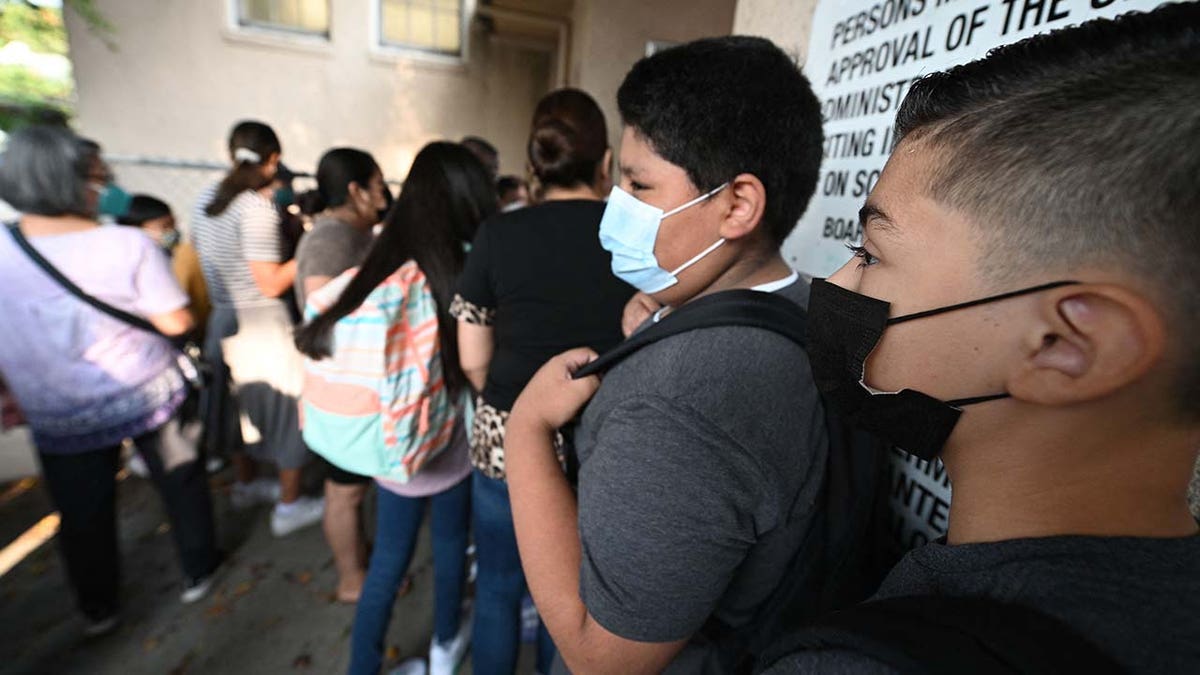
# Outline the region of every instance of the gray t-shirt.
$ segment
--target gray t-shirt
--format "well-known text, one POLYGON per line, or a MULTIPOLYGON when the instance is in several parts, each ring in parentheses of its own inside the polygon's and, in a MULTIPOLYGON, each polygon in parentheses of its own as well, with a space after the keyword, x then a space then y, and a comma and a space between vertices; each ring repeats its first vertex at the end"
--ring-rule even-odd
MULTIPOLYGON (((590 614, 602 626, 620 637, 643 642, 666 642, 695 637, 711 618, 731 627, 743 626, 779 583, 811 519, 813 505, 823 479, 828 444, 824 416, 805 352, 791 340, 769 331, 750 327, 719 327, 683 333, 644 347, 611 370, 585 412, 574 439, 579 459, 579 523, 582 551, 580 594, 590 614)), ((720 672, 719 655, 695 638, 671 665, 667 672, 720 672)), ((806 307, 809 285, 801 280, 776 292, 806 307)))
MULTIPOLYGON (((1076 537, 1015 540, 954 546, 933 542, 911 552, 894 568, 877 594, 878 598, 931 594, 959 597, 985 597, 1031 607, 1064 622, 1112 657, 1128 672, 1164 674, 1200 672, 1200 536, 1176 539, 1076 537)), ((785 659, 767 672, 773 675, 804 673, 872 675, 896 672, 871 659, 844 650, 804 651, 785 659)), ((931 655, 939 646, 930 644, 931 655)))
POLYGON ((301 240, 296 252, 297 272, 295 279, 295 292, 298 305, 303 309, 306 299, 303 280, 314 276, 337 277, 347 270, 360 264, 371 246, 374 238, 370 230, 359 229, 327 215, 318 215, 314 220, 313 228, 301 240))

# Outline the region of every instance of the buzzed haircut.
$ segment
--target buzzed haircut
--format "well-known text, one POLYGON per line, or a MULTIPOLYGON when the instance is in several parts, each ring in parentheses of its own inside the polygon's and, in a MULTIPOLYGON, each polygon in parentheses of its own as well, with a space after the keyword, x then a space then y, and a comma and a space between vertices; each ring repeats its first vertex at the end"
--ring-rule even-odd
POLYGON ((930 197, 968 215, 979 233, 985 277, 999 285, 1027 282, 1031 273, 1065 278, 1080 265, 1112 266, 1135 273, 1154 287, 1183 359, 1177 399, 1186 418, 1200 420, 1200 314, 1200 101, 1200 3, 1170 4, 1148 13, 1130 13, 1113 20, 1096 20, 994 49, 986 58, 925 77, 914 85, 897 114, 896 135, 902 143, 924 144, 939 157, 928 179, 930 197))
POLYGON ((777 247, 794 228, 815 190, 822 156, 823 133, 820 105, 809 83, 794 62, 771 41, 755 37, 733 36, 698 40, 658 52, 639 61, 627 75, 618 92, 618 105, 623 122, 646 140, 659 156, 684 169, 699 192, 707 192, 743 173, 755 174, 767 190, 763 225, 777 247))

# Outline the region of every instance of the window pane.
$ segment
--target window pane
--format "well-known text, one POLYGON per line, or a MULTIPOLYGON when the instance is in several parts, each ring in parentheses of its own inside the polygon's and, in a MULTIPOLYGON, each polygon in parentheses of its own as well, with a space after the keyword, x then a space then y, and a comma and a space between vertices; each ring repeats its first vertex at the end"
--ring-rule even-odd
POLYGON ((327 34, 329 27, 329 0, 240 0, 240 23, 302 32, 327 34))
POLYGON ((427 7, 418 6, 414 3, 409 12, 409 26, 410 44, 415 47, 422 48, 432 47, 434 43, 434 12, 427 7))
POLYGON ((389 45, 441 53, 461 54, 461 25, 462 9, 461 0, 380 0, 381 12, 382 42, 389 45))
POLYGON ((460 21, 457 13, 444 13, 438 13, 436 28, 437 40, 435 46, 439 51, 457 53, 460 47, 460 21))

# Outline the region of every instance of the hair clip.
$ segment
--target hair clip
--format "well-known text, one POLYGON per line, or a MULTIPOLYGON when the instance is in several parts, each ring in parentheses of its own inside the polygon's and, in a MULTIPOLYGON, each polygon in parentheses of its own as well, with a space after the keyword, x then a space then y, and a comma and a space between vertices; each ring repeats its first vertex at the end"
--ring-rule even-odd
POLYGON ((239 147, 234 150, 233 156, 236 161, 259 164, 262 160, 261 156, 256 152, 250 149, 243 147, 239 147))

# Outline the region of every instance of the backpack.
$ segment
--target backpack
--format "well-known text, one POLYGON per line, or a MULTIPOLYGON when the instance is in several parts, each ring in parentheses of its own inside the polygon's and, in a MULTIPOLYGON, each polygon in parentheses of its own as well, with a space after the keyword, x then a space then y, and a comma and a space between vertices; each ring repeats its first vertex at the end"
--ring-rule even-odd
MULTIPOLYGON (((886 555, 884 474, 887 446, 872 436, 849 426, 825 408, 829 445, 823 485, 815 503, 815 516, 778 586, 759 607, 751 621, 741 627, 726 626, 713 616, 697 638, 714 646, 719 654, 734 659, 722 665, 730 672, 750 672, 756 659, 772 645, 810 618, 863 601, 875 591, 895 559, 886 555)), ((576 378, 604 372, 642 347, 683 332, 721 326, 745 326, 774 331, 803 347, 807 346, 806 311, 790 300, 774 294, 750 290, 734 290, 715 293, 687 303, 577 371, 576 378)))
POLYGON ((902 673, 937 675, 1003 675, 1100 674, 1124 672, 1121 667, 1099 649, 1057 619, 1027 607, 986 598, 921 595, 871 601, 843 611, 833 613, 797 631, 772 647, 759 664, 768 669, 792 654, 809 650, 832 650, 862 655, 902 673))
MULTIPOLYGON (((377 286, 359 307, 336 323, 332 333, 332 357, 319 360, 305 358, 301 408, 302 438, 313 451, 344 471, 405 483, 450 443, 461 405, 446 390, 438 331, 437 306, 425 276, 414 261, 409 261, 377 286)), ((335 302, 358 270, 352 269, 309 295, 305 316, 310 319, 335 302)))

